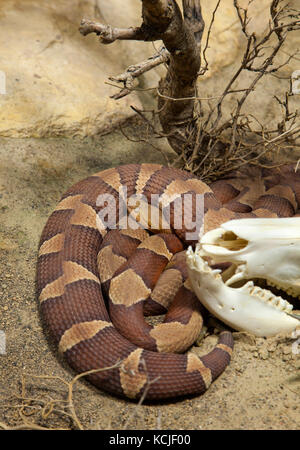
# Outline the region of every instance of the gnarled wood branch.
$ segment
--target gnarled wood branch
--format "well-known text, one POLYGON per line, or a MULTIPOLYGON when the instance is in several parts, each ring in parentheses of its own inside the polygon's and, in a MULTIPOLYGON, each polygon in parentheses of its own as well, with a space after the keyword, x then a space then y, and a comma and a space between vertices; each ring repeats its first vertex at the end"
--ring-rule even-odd
POLYGON ((201 108, 200 101, 206 99, 197 97, 196 88, 197 77, 202 75, 208 70, 208 61, 206 55, 212 28, 222 0, 216 0, 202 54, 204 63, 200 70, 200 52, 204 23, 201 11, 201 0, 182 0, 183 16, 175 0, 142 0, 142 21, 141 27, 123 29, 83 20, 80 30, 84 35, 94 32, 99 36, 102 43, 110 43, 120 39, 126 40, 149 41, 163 40, 163 45, 158 52, 147 60, 129 67, 123 74, 110 79, 121 84, 120 92, 112 98, 118 98, 127 95, 135 89, 135 82, 138 77, 154 67, 163 63, 167 69, 166 75, 160 82, 158 89, 158 113, 162 129, 157 135, 166 137, 172 147, 179 155, 174 164, 197 174, 206 180, 226 175, 234 169, 249 164, 264 164, 273 149, 290 148, 299 136, 299 127, 295 125, 299 118, 299 111, 290 112, 288 102, 290 94, 286 93, 285 101, 275 96, 276 101, 283 107, 285 114, 278 124, 277 129, 271 129, 247 112, 246 102, 250 94, 254 92, 258 82, 265 76, 276 76, 276 72, 297 54, 298 49, 283 63, 276 59, 288 35, 300 29, 300 10, 295 10, 284 0, 270 0, 270 16, 269 25, 261 36, 250 30, 249 23, 250 19, 249 6, 254 0, 249 0, 247 5, 239 0, 233 2, 244 38, 244 52, 240 62, 223 90, 207 100, 214 99, 205 115, 198 118, 194 111, 195 105, 201 108), (248 86, 240 88, 239 83, 246 71, 255 74, 248 86), (237 95, 235 105, 228 118, 224 112, 230 101, 230 94, 237 95))
POLYGON ((116 28, 86 20, 81 21, 80 32, 84 35, 94 32, 99 36, 102 43, 109 44, 119 39, 151 41, 162 40, 165 48, 160 53, 144 62, 130 68, 114 80, 123 83, 123 89, 114 98, 119 98, 129 93, 133 88, 134 79, 162 62, 167 63, 167 73, 164 79, 160 81, 159 90, 159 116, 163 131, 168 137, 170 145, 177 153, 181 152, 183 143, 186 141, 188 130, 194 119, 194 106, 196 91, 196 82, 200 66, 200 44, 204 26, 204 22, 202 18, 200 0, 183 0, 184 18, 175 0, 142 0, 142 14, 143 22, 140 27, 126 29, 116 28))

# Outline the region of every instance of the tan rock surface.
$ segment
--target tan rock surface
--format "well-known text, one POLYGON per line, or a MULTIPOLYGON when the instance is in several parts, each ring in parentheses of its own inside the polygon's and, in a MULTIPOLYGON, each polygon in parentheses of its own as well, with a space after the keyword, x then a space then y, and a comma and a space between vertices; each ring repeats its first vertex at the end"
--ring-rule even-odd
MULTIPOLYGON (((214 23, 212 27, 209 45, 206 54, 209 65, 209 70, 198 81, 199 97, 204 98, 214 97, 210 105, 213 105, 223 91, 241 63, 247 42, 245 37, 241 30, 241 26, 232 0, 223 0, 215 15, 214 23)), ((269 75, 265 76, 259 81, 254 90, 249 96, 241 112, 254 115, 259 121, 269 128, 276 127, 278 122, 282 119, 282 108, 274 99, 274 95, 283 100, 286 92, 290 92, 290 80, 294 71, 300 68, 298 55, 280 69, 276 76, 269 75)), ((268 28, 270 16, 270 0, 255 0, 250 4, 248 16, 250 20, 248 27, 250 33, 255 32, 258 41, 265 35, 268 28)), ((288 60, 290 55, 295 53, 300 47, 300 32, 296 31, 290 34, 274 61, 276 67, 288 60)), ((205 45, 206 38, 212 14, 217 2, 212 2, 205 0, 201 2, 206 28, 203 38, 203 49, 205 45)), ((236 89, 248 88, 258 73, 243 71, 237 82, 231 88, 236 89)), ((223 106, 223 113, 226 118, 236 106, 238 95, 234 94, 228 96, 223 106)), ((300 99, 299 94, 289 97, 291 111, 299 107, 300 99)), ((294 10, 299 10, 299 0, 292 0, 289 4, 294 10)), ((253 118, 253 128, 261 129, 259 123, 253 118)), ((239 4, 245 8, 248 4, 248 0, 240 0, 239 4)), ((203 101, 203 108, 208 110, 208 102, 203 101)), ((257 61, 257 65, 262 61, 257 61)))
MULTIPOLYGON (((147 94, 138 91, 130 96, 118 101, 108 98, 117 90, 105 83, 110 75, 119 75, 129 65, 147 58, 159 47, 159 43, 119 42, 107 46, 99 45, 96 35, 81 36, 78 29, 81 18, 91 18, 120 27, 135 26, 141 23, 141 5, 139 0, 126 0, 126 15, 118 0, 107 2, 100 0, 58 0, 54 2, 31 0, 0 0, 0 76, 6 75, 6 96, 0 91, 0 136, 13 137, 85 136, 106 132, 132 114, 131 105, 140 106, 140 102, 155 102, 155 90, 147 94)), ((217 96, 228 81, 242 55, 245 43, 232 0, 224 0, 216 13, 207 54, 210 69, 199 80, 199 92, 202 97, 217 96)), ((286 89, 292 72, 298 68, 294 59, 289 65, 282 69, 281 74, 287 81, 270 77, 260 84, 257 95, 249 107, 260 112, 260 118, 266 117, 271 119, 280 113, 280 105, 274 105, 273 95, 286 89)), ((249 12, 252 18, 250 26, 260 36, 267 24, 270 0, 254 1, 249 12)), ((155 86, 165 69, 161 67, 140 78, 140 88, 155 86)), ((215 5, 208 0, 203 0, 202 6, 206 27, 203 42, 204 47, 210 21, 215 5)), ((300 33, 294 33, 280 56, 284 58, 300 45, 300 33)), ((247 86, 253 75, 245 72, 242 80, 247 86)), ((227 106, 228 112, 234 106, 235 98, 227 106)))
MULTIPOLYGON (((109 75, 115 75, 122 71, 139 56, 136 52, 130 57, 130 47, 124 52, 123 43, 117 43, 110 46, 100 46, 95 35, 84 37, 77 31, 82 16, 102 20, 92 1, 79 1, 59 0, 55 2, 28 0, 23 1, 0 0, 0 45, 1 51, 0 70, 6 74, 6 95, 0 95, 0 135, 10 137, 83 136, 106 132, 119 122, 132 115, 130 104, 140 105, 136 95, 117 101, 108 98, 116 90, 104 84, 109 75)), ((133 6, 134 2, 128 2, 131 13, 128 19, 133 21, 134 11, 139 12, 133 6)), ((116 12, 117 2, 109 2, 109 10, 112 15, 116 12)), ((151 51, 149 44, 143 44, 143 58, 147 57, 147 47, 151 51)), ((117 26, 120 22, 117 15, 113 21, 117 26)))

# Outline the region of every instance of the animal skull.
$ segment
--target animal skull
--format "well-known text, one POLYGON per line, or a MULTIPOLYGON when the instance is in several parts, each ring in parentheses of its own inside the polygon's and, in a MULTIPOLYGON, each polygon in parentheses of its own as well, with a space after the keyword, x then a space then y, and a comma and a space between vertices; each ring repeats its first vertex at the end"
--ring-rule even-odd
POLYGON ((189 276, 195 292, 199 299, 210 312, 236 330, 243 330, 248 331, 258 336, 271 336, 279 333, 290 332, 300 325, 300 317, 292 313, 293 306, 280 296, 254 285, 253 279, 264 279, 268 285, 278 288, 295 297, 300 297, 300 217, 293 218, 275 218, 242 219, 226 222, 222 226, 203 235, 196 247, 195 253, 190 246, 187 252, 187 261, 189 276), (221 270, 211 268, 205 258, 210 260, 211 264, 226 262, 232 263, 230 267, 221 274, 221 270))

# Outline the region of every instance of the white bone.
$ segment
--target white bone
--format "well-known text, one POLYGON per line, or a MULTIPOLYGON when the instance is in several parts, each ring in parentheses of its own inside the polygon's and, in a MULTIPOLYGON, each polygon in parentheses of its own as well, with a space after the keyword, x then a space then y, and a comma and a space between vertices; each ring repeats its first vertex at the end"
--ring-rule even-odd
POLYGON ((226 285, 228 286, 232 284, 245 278, 244 274, 241 272, 237 273, 235 273, 232 277, 225 282, 226 285))
POLYGON ((299 316, 292 314, 292 306, 280 297, 273 295, 270 291, 254 286, 253 280, 240 287, 228 287, 244 279, 259 278, 266 280, 270 285, 274 285, 295 296, 300 296, 300 218, 258 219, 243 219, 226 222, 219 228, 206 233, 201 239, 194 252, 190 247, 187 252, 188 273, 194 290, 199 299, 210 312, 234 329, 247 331, 259 336, 271 336, 281 333, 288 333, 300 326, 300 320, 299 316), (214 262, 230 262, 234 264, 236 270, 225 283, 219 273, 212 271, 203 257, 211 257, 214 262))

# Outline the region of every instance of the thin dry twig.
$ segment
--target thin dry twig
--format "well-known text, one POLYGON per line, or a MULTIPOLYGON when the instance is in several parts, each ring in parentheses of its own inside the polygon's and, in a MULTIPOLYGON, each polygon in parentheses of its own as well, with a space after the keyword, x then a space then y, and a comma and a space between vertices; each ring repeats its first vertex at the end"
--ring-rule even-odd
POLYGON ((119 99, 126 96, 136 89, 137 78, 161 64, 168 62, 170 57, 169 53, 165 47, 161 47, 158 52, 146 60, 136 65, 129 66, 126 71, 119 75, 115 77, 109 77, 109 80, 114 81, 118 83, 123 84, 123 88, 120 88, 120 91, 112 96, 110 97, 114 99, 119 99))
POLYGON ((128 417, 126 421, 123 429, 127 431, 130 421, 134 419, 138 413, 147 396, 148 393, 151 386, 152 385, 156 383, 160 378, 160 376, 159 376, 152 380, 149 379, 146 365, 145 360, 141 359, 141 365, 142 365, 147 376, 146 385, 146 386, 141 397, 139 401, 135 407, 131 415, 128 417))
MULTIPOLYGON (((114 365, 107 367, 98 369, 94 369, 78 374, 70 382, 59 376, 23 374, 21 378, 21 385, 20 394, 14 393, 11 397, 20 402, 16 405, 2 405, 1 407, 15 408, 22 423, 14 426, 0 422, 0 429, 9 430, 69 430, 74 428, 81 430, 85 429, 78 416, 74 403, 74 388, 76 383, 82 378, 105 371, 109 371, 121 367, 124 372, 127 372, 127 368, 123 366, 123 361, 118 361, 114 365), (48 394, 45 398, 29 396, 27 393, 27 378, 45 381, 51 381, 56 380, 63 384, 67 389, 66 399, 53 398, 48 394), (53 418, 54 414, 64 417, 71 421, 71 427, 50 427, 46 425, 41 425, 28 418, 33 416, 36 420, 49 421, 53 418), (39 418, 36 418, 37 414, 39 418)), ((123 429, 128 429, 130 422, 136 417, 140 410, 141 406, 144 402, 151 386, 158 381, 160 377, 150 380, 145 361, 142 359, 141 364, 143 372, 146 376, 146 383, 142 394, 137 404, 127 419, 123 429)))
POLYGON ((33 422, 28 420, 28 416, 32 416, 38 411, 43 421, 48 419, 54 414, 58 414, 67 418, 70 419, 74 427, 82 431, 84 428, 78 417, 74 404, 74 387, 78 380, 84 377, 92 375, 100 372, 112 370, 120 367, 123 361, 118 361, 117 363, 109 367, 94 369, 78 374, 69 382, 59 376, 23 374, 21 380, 21 394, 13 394, 13 397, 21 402, 21 403, 16 406, 19 416, 22 421, 21 425, 13 426, 0 422, 0 428, 7 430, 30 429, 42 430, 57 429, 71 429, 69 428, 51 428, 39 425, 33 422), (67 386, 67 400, 58 399, 54 399, 50 396, 46 399, 30 397, 27 394, 26 378, 45 380, 56 380, 67 386), (57 408, 58 404, 62 407, 57 408))
POLYGON ((281 100, 275 96, 275 100, 282 106, 283 116, 277 126, 276 130, 261 125, 260 130, 253 127, 252 120, 259 122, 256 118, 244 112, 249 94, 254 92, 259 81, 268 74, 273 75, 290 62, 299 51, 289 55, 283 63, 275 64, 275 60, 290 32, 300 28, 300 11, 292 11, 287 3, 280 0, 273 0, 270 5, 270 20, 268 28, 265 33, 259 40, 254 32, 249 33, 248 26, 251 19, 249 15, 249 5, 255 0, 249 0, 247 8, 240 6, 239 1, 233 0, 246 42, 243 58, 239 66, 215 104, 210 110, 206 117, 199 120, 193 132, 194 137, 191 141, 193 148, 189 145, 184 148, 181 160, 186 162, 182 167, 201 176, 201 178, 207 181, 221 177, 234 170, 248 164, 259 165, 263 166, 272 160, 271 154, 278 155, 284 150, 298 145, 295 140, 299 137, 299 129, 293 125, 299 117, 299 111, 289 112, 289 94, 285 93, 285 99, 281 100), (237 99, 236 106, 229 119, 224 120, 223 110, 226 104, 227 97, 235 91, 233 87, 243 75, 246 70, 256 74, 248 87, 240 90, 241 94, 237 99), (254 135, 258 138, 254 141, 254 135))
POLYGON ((209 43, 211 35, 212 28, 214 23, 216 14, 221 2, 221 0, 218 0, 214 9, 212 15, 207 34, 206 39, 206 40, 202 54, 202 57, 205 63, 203 67, 200 68, 199 75, 203 75, 208 69, 209 63, 208 65, 208 61, 206 57, 206 53, 209 47, 209 43))

